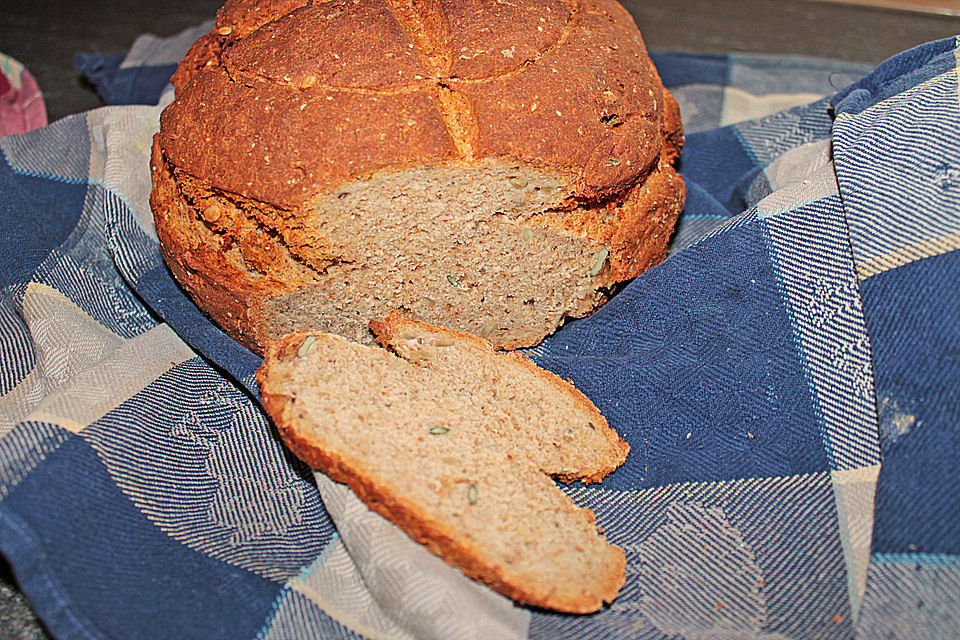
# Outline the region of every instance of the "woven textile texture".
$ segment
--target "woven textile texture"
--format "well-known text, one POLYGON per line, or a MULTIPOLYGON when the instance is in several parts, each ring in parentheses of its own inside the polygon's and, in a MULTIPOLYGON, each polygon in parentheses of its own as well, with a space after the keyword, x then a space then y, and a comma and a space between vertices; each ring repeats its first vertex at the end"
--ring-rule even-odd
POLYGON ((688 137, 681 165, 690 194, 668 260, 637 278, 590 318, 569 323, 528 354, 542 366, 570 379, 594 401, 632 448, 628 462, 600 485, 564 487, 575 501, 594 510, 609 539, 627 552, 627 584, 614 604, 591 616, 572 616, 518 607, 442 563, 361 505, 347 489, 313 473, 286 453, 260 408, 252 374, 259 361, 208 322, 172 280, 160 256, 149 208, 148 151, 161 109, 172 98, 166 80, 191 41, 210 27, 205 24, 172 39, 141 37, 126 58, 83 56, 76 61, 112 104, 0 141, 0 543, 24 591, 52 633, 61 638, 291 639, 296 638, 762 639, 951 638, 960 627, 960 99, 957 41, 930 42, 871 68, 823 60, 658 53, 653 59, 681 104, 688 137))

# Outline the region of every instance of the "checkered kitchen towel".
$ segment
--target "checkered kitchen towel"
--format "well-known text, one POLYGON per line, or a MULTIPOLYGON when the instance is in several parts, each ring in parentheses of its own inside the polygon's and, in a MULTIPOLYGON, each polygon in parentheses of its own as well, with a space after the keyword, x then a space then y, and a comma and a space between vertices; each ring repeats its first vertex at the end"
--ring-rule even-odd
POLYGON ((691 195, 669 259, 637 279, 592 317, 569 324, 530 353, 538 363, 576 382, 631 444, 630 460, 601 485, 566 487, 576 502, 594 509, 609 538, 627 551, 627 584, 617 601, 596 615, 570 616, 519 607, 461 576, 369 512, 346 489, 312 473, 287 455, 258 407, 252 372, 258 361, 212 327, 178 289, 161 262, 149 212, 147 153, 160 108, 142 87, 158 87, 198 30, 170 40, 143 37, 124 60, 79 59, 112 103, 148 103, 100 108, 0 142, 0 546, 44 623, 59 638, 536 638, 757 639, 954 637, 960 625, 960 63, 955 39, 934 42, 899 55, 873 70, 819 60, 661 54, 655 60, 683 106, 689 138, 682 164, 691 195))

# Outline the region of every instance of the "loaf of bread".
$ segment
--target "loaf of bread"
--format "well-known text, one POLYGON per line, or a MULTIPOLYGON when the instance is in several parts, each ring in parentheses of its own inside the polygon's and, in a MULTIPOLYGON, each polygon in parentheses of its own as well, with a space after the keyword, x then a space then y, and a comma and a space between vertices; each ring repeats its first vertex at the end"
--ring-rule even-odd
POLYGON ((678 106, 662 85, 631 16, 614 0, 229 0, 218 12, 215 28, 193 46, 175 73, 176 98, 163 112, 152 155, 152 206, 164 255, 173 274, 202 309, 234 337, 260 354, 269 341, 292 330, 314 329, 370 343, 368 320, 398 308, 421 319, 487 337, 500 349, 535 345, 569 317, 582 317, 601 305, 615 286, 661 260, 686 192, 673 166, 683 140, 678 106))
POLYGON ((488 340, 392 314, 383 321, 370 323, 378 340, 392 350, 362 345, 328 333, 289 334, 271 345, 258 374, 264 405, 286 443, 295 454, 336 481, 346 484, 370 507, 465 574, 518 601, 536 606, 576 613, 594 612, 614 598, 624 583, 625 555, 599 534, 592 512, 577 506, 552 480, 598 482, 625 461, 629 448, 587 398, 568 383, 515 352, 495 352, 488 340))

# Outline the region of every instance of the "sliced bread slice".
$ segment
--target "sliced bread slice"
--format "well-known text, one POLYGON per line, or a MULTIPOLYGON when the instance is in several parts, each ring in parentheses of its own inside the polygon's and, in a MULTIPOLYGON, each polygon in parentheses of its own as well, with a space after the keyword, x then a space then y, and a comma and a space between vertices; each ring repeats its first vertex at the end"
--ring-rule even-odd
POLYGON ((599 532, 591 510, 580 508, 550 480, 597 482, 624 462, 629 449, 590 401, 573 386, 519 354, 496 352, 485 339, 416 321, 396 313, 370 325, 379 342, 395 351, 357 344, 328 333, 290 333, 270 346, 258 375, 265 407, 290 449, 310 465, 349 487, 372 509, 394 522, 420 543, 469 576, 522 603, 573 613, 591 613, 614 599, 624 582, 625 558, 622 550, 608 543, 599 532))

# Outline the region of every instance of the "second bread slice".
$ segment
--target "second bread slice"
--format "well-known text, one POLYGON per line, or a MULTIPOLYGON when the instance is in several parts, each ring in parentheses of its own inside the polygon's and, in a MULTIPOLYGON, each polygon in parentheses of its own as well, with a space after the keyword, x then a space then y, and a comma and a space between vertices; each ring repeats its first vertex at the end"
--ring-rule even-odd
POLYGON ((350 487, 372 509, 394 522, 419 542, 469 576, 518 601, 536 606, 576 613, 594 612, 614 598, 624 583, 625 554, 600 536, 591 511, 576 506, 551 480, 597 482, 624 462, 629 448, 588 399, 569 384, 520 355, 495 352, 486 340, 412 320, 397 313, 370 325, 380 342, 394 351, 360 345, 326 333, 290 334, 272 345, 258 374, 265 406, 291 450, 309 464, 350 487))

